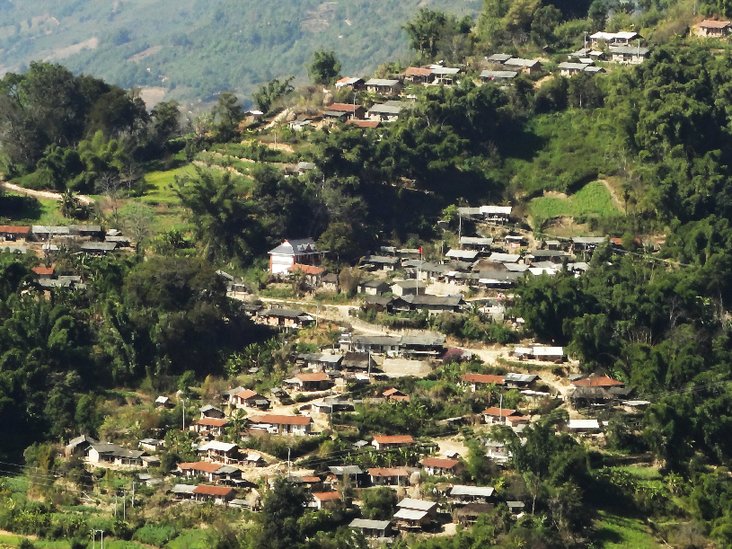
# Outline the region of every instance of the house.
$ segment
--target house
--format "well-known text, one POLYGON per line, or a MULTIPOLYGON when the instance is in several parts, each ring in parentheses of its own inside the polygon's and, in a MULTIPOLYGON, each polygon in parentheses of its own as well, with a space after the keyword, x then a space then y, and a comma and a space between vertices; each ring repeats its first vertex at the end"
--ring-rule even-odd
POLYGON ((340 289, 339 286, 339 278, 337 273, 325 273, 321 278, 321 290, 328 292, 338 293, 340 289))
POLYGON ((493 238, 480 237, 476 236, 461 236, 459 241, 461 248, 469 250, 475 250, 482 253, 489 252, 493 243, 493 238))
POLYGON ((584 72, 587 67, 591 65, 583 63, 566 62, 562 62, 557 67, 560 71, 560 76, 570 77, 580 73, 584 72))
POLYGON ((508 263, 517 263, 521 258, 521 254, 513 254, 501 252, 492 252, 487 259, 488 262, 493 263, 507 264, 508 263))
POLYGON ((294 330, 309 326, 315 323, 315 318, 309 314, 303 311, 283 308, 271 308, 271 309, 260 311, 257 315, 255 319, 260 323, 286 330, 294 330))
POLYGON ((54 238, 63 237, 68 238, 72 235, 68 226, 57 226, 31 225, 31 235, 37 240, 43 240, 48 241, 54 238))
POLYGON ((525 256, 525 259, 532 263, 546 261, 558 264, 569 257, 568 253, 562 250, 557 250, 545 249, 543 250, 534 250, 525 256))
POLYGON ((363 485, 365 474, 363 470, 358 465, 342 465, 338 466, 329 466, 328 468, 330 473, 331 481, 333 485, 346 482, 346 478, 349 486, 359 486, 363 485))
POLYGON ((486 451, 486 457, 499 465, 505 465, 510 461, 512 454, 507 445, 503 442, 492 440, 487 440, 484 444, 486 451))
POLYGON ((387 283, 381 280, 368 280, 370 281, 361 282, 358 286, 358 293, 373 296, 381 295, 389 291, 390 287, 387 283))
POLYGON ((331 396, 329 397, 325 397, 321 402, 313 402, 311 405, 312 413, 325 414, 325 415, 340 412, 348 412, 356 410, 353 401, 347 399, 347 397, 341 396, 331 396))
POLYGON ((270 405, 270 401, 253 390, 241 388, 229 396, 229 404, 239 409, 244 408, 250 408, 267 409, 270 405))
POLYGON ((528 422, 528 418, 523 416, 513 409, 494 407, 488 407, 482 412, 483 418, 485 423, 490 425, 497 424, 501 424, 506 425, 524 422, 528 422))
POLYGON ((210 436, 215 438, 220 437, 224 434, 224 429, 230 423, 226 418, 202 417, 194 422, 189 428, 190 430, 202 435, 210 436))
POLYGON ((325 273, 325 269, 317 266, 296 263, 288 268, 289 274, 296 276, 299 275, 303 276, 305 285, 310 288, 316 288, 320 286, 322 277, 325 273))
POLYGON ((367 255, 361 259, 361 266, 369 270, 395 271, 399 264, 399 259, 391 256, 375 255, 367 255))
POLYGON ((194 491, 196 487, 195 485, 185 484, 175 484, 170 491, 177 500, 192 500, 194 497, 194 491))
POLYGON ((448 85, 452 85, 455 81, 457 76, 460 72, 460 68, 454 67, 446 67, 438 65, 433 65, 431 69, 432 73, 435 77, 435 83, 439 84, 448 85))
POLYGON ((455 259, 470 262, 472 262, 476 260, 480 252, 476 250, 451 249, 444 255, 449 259, 455 259))
POLYGON ((519 280, 523 278, 524 273, 519 271, 512 271, 495 268, 496 269, 483 269, 479 271, 478 285, 482 287, 494 289, 501 288, 509 288, 515 285, 519 280))
POLYGON ((309 434, 312 428, 312 421, 311 417, 290 415, 277 415, 270 414, 266 415, 249 417, 253 429, 265 430, 270 433, 281 435, 292 435, 301 436, 309 434))
POLYGON ((435 476, 455 476, 460 474, 464 468, 463 464, 459 460, 447 458, 435 457, 425 457, 420 462, 420 463, 427 474, 435 476))
POLYGON ((504 66, 510 68, 515 68, 521 72, 530 75, 538 74, 544 67, 538 59, 526 59, 515 57, 513 57, 504 62, 504 66))
POLYGON ((268 252, 270 257, 269 264, 269 270, 272 275, 285 275, 289 273, 289 269, 295 264, 318 265, 324 254, 317 250, 315 243, 312 238, 285 240, 278 246, 268 252))
POLYGON ((202 456, 205 460, 216 463, 221 463, 225 464, 236 463, 239 461, 239 448, 237 444, 212 440, 200 445, 197 449, 198 454, 202 456))
POLYGON ((143 450, 147 452, 157 452, 163 448, 164 448, 165 444, 164 440, 160 439, 150 438, 143 438, 138 443, 138 447, 143 450))
POLYGON ((504 237, 504 241, 509 248, 519 248, 528 245, 528 240, 525 236, 521 235, 517 235, 509 234, 504 237))
POLYGON ((592 387, 601 388, 624 387, 624 382, 617 380, 605 375, 598 376, 594 375, 572 381, 572 384, 576 387, 592 387))
POLYGON ((446 339, 444 335, 438 334, 420 333, 422 334, 407 334, 401 337, 400 346, 402 355, 409 357, 435 357, 441 355, 445 352, 445 345, 446 339))
POLYGON ((641 64, 648 56, 650 51, 648 47, 632 46, 614 46, 610 48, 611 61, 615 63, 624 64, 641 64))
POLYGON ((378 450, 396 448, 409 446, 414 444, 415 442, 411 435, 375 435, 372 441, 372 445, 378 450))
POLYGON ((318 492, 312 493, 313 502, 309 505, 319 510, 327 509, 331 509, 337 506, 341 501, 341 494, 336 491, 332 491, 328 492, 318 492))
POLYGON ((576 433, 580 434, 587 433, 599 433, 601 430, 600 422, 596 419, 568 419, 567 428, 571 433, 576 433))
POLYGON ((89 438, 89 444, 86 451, 86 459, 93 464, 109 464, 124 467, 145 467, 148 462, 142 458, 148 455, 144 450, 130 450, 111 443, 91 441, 89 438))
POLYGON ((302 364, 306 367, 311 368, 317 371, 322 371, 335 370, 339 369, 344 355, 329 351, 331 352, 311 353, 306 353, 298 355, 298 363, 302 364))
POLYGON ((334 384, 326 372, 303 372, 296 375, 292 380, 293 384, 298 386, 301 391, 306 392, 326 390, 334 384))
POLYGON ((31 233, 31 226, 1 225, 0 226, 0 239, 7 241, 27 240, 31 233))
POLYGON ((485 220, 493 222, 502 223, 509 222, 512 210, 512 206, 485 205, 479 206, 479 213, 485 220))
POLYGON ((365 120, 351 119, 347 121, 347 124, 355 126, 364 129, 374 129, 380 127, 381 123, 379 120, 365 120))
POLYGON ((345 352, 341 366, 344 371, 359 371, 364 372, 369 370, 370 365, 374 365, 369 353, 352 351, 352 352, 345 352))
POLYGON ((403 84, 399 80, 393 79, 372 78, 365 82, 366 91, 384 96, 398 96, 401 92, 403 88, 403 84))
POLYGON ((461 295, 457 295, 440 297, 431 295, 406 295, 395 299, 393 306, 395 310, 404 311, 426 310, 430 314, 439 314, 445 312, 456 312, 462 308, 464 301, 461 295))
POLYGON ((332 103, 326 107, 326 117, 329 112, 334 113, 345 114, 347 119, 363 119, 365 114, 365 109, 360 105, 345 103, 332 103))
POLYGON ((506 500, 506 504, 509 510, 514 516, 518 516, 522 514, 525 508, 525 504, 523 501, 513 500, 506 500))
POLYGON ((713 20, 707 19, 699 23, 696 28, 696 33, 698 36, 707 37, 722 38, 728 36, 732 30, 732 23, 728 20, 713 20))
POLYGON ((368 468, 368 473, 370 481, 373 486, 404 486, 408 484, 410 472, 405 468, 401 467, 393 468, 382 467, 380 468, 368 468))
POLYGON ((40 279, 49 279, 54 277, 55 271, 54 267, 50 266, 39 265, 32 268, 31 271, 40 279))
POLYGON ((395 281, 391 286, 391 292, 396 296, 400 296, 424 294, 426 284, 420 284, 418 279, 410 279, 408 280, 403 280, 395 281))
POLYGON ((641 38, 639 34, 633 31, 608 32, 600 31, 590 35, 591 44, 592 48, 600 48, 605 45, 610 46, 624 46, 630 44, 631 39, 632 40, 641 38))
POLYGON ((415 84, 426 84, 434 82, 435 76, 432 69, 428 67, 408 67, 403 74, 405 81, 415 84))
POLYGON ((374 520, 370 519, 356 518, 351 521, 349 528, 360 531, 363 536, 367 538, 383 538, 388 537, 392 521, 387 520, 374 520))
POLYGON ((495 506, 491 503, 470 503, 462 507, 461 507, 454 512, 454 518, 460 525, 467 526, 474 524, 480 517, 482 515, 491 513, 495 506))
POLYGON ((175 473, 184 477, 185 478, 196 478, 200 477, 205 478, 210 482, 214 482, 214 473, 219 470, 222 466, 221 464, 208 462, 182 462, 177 464, 175 473))
POLYGON ((205 405, 199 409, 202 418, 216 418, 221 419, 225 417, 225 413, 220 409, 212 405, 205 405))
POLYGON ((382 392, 382 396, 386 401, 395 402, 410 402, 410 397, 406 394, 397 389, 392 387, 382 392))
POLYGON ((263 457, 260 453, 250 450, 240 450, 241 460, 243 465, 251 467, 265 467, 267 464, 263 457))
POLYGON ((397 336, 365 335, 354 335, 351 339, 351 347, 355 352, 385 354, 391 356, 397 356, 400 352, 400 346, 401 338, 397 336))
POLYGON ((384 103, 372 105, 367 112, 367 117, 371 120, 382 122, 393 122, 397 120, 404 106, 403 102, 397 101, 389 101, 384 103))
POLYGON ((365 82, 362 78, 356 77, 343 77, 336 81, 335 85, 336 89, 346 88, 350 88, 354 90, 359 90, 364 88, 365 82))
POLYGON ((520 360, 524 360, 528 359, 538 361, 561 362, 567 359, 566 354, 563 347, 551 346, 544 346, 538 345, 529 347, 523 346, 517 346, 512 350, 513 355, 520 360))
POLYGON ((500 81, 508 81, 514 79, 519 73, 515 71, 507 70, 483 70, 480 74, 481 80, 485 82, 500 81))
POLYGON ((193 499, 197 501, 205 501, 212 502, 219 505, 224 505, 234 498, 235 493, 233 488, 224 486, 202 485, 197 485, 193 490, 193 499))
POLYGON ((75 457, 85 457, 92 443, 96 443, 96 440, 86 435, 81 435, 72 439, 71 439, 64 449, 64 455, 66 458, 75 457))
POLYGON ((512 58, 510 54, 496 53, 498 54, 493 54, 485 58, 489 63, 498 64, 502 64, 512 58))
POLYGON ((396 524, 397 528, 405 530, 420 530, 431 524, 436 516, 437 503, 425 500, 421 500, 410 498, 405 498, 397 504, 398 510, 393 517, 396 524))
POLYGON ((494 487, 486 486, 455 485, 450 488, 448 495, 449 499, 455 504, 460 505, 464 505, 472 503, 488 503, 493 498, 495 491, 494 487))
POLYGON ((80 244, 79 249, 82 253, 87 253, 93 255, 105 255, 113 251, 117 248, 117 242, 89 242, 84 242, 80 244))
POLYGON ((511 388, 525 388, 531 386, 540 377, 535 374, 528 374, 508 373, 504 375, 505 385, 511 388))
POLYGON ((473 393, 480 387, 491 386, 501 386, 505 385, 505 380, 503 375, 471 373, 466 373, 461 376, 461 382, 467 385, 473 393))

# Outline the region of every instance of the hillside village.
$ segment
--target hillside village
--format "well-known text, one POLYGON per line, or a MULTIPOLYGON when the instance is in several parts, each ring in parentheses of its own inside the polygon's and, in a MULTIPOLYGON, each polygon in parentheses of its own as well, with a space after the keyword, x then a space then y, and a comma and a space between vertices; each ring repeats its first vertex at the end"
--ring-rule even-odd
MULTIPOLYGON (((446 62, 419 49, 411 66, 387 63, 369 76, 343 76, 332 61, 329 77, 301 90, 278 78, 263 87, 261 102, 245 111, 233 94, 222 93, 211 114, 180 128, 177 104, 149 109, 105 83, 79 80, 87 96, 75 147, 50 138, 43 149, 4 152, 8 184, 0 196, 0 362, 0 416, 8 427, 8 441, 0 447, 0 547, 67 542, 73 547, 208 547, 725 547, 730 538, 729 407, 729 242, 726 152, 729 21, 712 14, 689 21, 682 41, 662 45, 619 23, 577 34, 569 49, 493 47, 463 62, 446 62), (683 95, 708 86, 716 104, 700 115, 704 100, 683 95), (116 93, 129 122, 98 106, 116 93)), ((26 82, 53 72, 73 87, 77 78, 49 65, 34 64, 26 82)))

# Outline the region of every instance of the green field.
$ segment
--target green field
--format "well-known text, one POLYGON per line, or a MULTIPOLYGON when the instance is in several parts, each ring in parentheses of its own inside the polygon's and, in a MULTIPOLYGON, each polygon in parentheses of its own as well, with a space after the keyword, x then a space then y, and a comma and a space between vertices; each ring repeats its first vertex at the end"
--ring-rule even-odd
POLYGON ((599 512, 600 517, 595 524, 595 532, 594 540, 597 546, 607 549, 619 549, 623 548, 642 549, 654 549, 661 546, 655 540, 647 526, 639 519, 620 516, 604 511, 599 512))
POLYGON ((6 223, 28 225, 35 224, 58 225, 70 224, 72 220, 65 220, 59 210, 59 202, 51 199, 38 199, 24 196, 11 192, 7 192, 4 199, 0 204, 0 222, 6 223))
POLYGON ((535 198, 529 202, 529 211, 532 218, 545 220, 560 217, 587 218, 591 217, 606 218, 622 215, 621 211, 617 208, 609 191, 601 181, 596 181, 587 184, 576 193, 566 197, 546 196, 535 198))

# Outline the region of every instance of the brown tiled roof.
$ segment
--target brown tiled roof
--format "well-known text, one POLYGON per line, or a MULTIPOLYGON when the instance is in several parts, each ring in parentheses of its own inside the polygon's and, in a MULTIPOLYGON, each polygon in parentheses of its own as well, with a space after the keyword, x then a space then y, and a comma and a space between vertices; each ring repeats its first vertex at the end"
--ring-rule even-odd
POLYGON ((403 468, 369 468, 367 473, 371 476, 376 477, 394 477, 399 476, 403 477, 410 476, 407 470, 403 468))
POLYGON ((380 121, 351 119, 346 122, 349 124, 351 124, 361 128, 376 128, 380 126, 380 121))
POLYGON ((315 492, 312 494, 314 498, 322 502, 331 501, 339 501, 341 498, 340 492, 332 491, 330 492, 315 492))
POLYGON ((250 389, 243 389, 235 394, 234 397, 235 396, 242 399, 243 400, 248 400, 257 396, 259 396, 258 393, 250 389))
POLYGON ((254 416, 249 419, 253 423, 261 424, 284 425, 308 425, 312 421, 310 417, 300 416, 279 415, 267 414, 269 415, 254 416))
POLYGON ((431 457, 427 457, 421 460, 421 464, 425 467, 429 467, 445 469, 452 469, 460 463, 458 460, 451 459, 447 458, 431 457))
POLYGON ((727 27, 732 24, 729 20, 705 20, 698 24, 700 27, 707 28, 711 28, 722 29, 727 27))
POLYGON ((230 495, 234 492, 233 488, 224 486, 202 485, 198 485, 194 488, 193 493, 197 494, 215 496, 220 496, 222 497, 230 495))
POLYGON ((432 75, 432 70, 428 68, 420 67, 408 67, 405 71, 405 76, 422 76, 424 77, 432 75))
POLYGON ((607 376, 591 376, 591 377, 580 379, 573 382, 574 385, 578 387, 613 387, 622 386, 625 384, 622 382, 614 379, 607 376))
POLYGON ((292 265, 287 269, 292 272, 296 272, 297 271, 302 272, 308 275, 313 275, 315 276, 323 274, 326 270, 321 267, 296 263, 292 265))
POLYGON ((208 462, 183 462, 178 464, 178 468, 184 471, 186 470, 199 471, 208 473, 212 473, 218 470, 222 465, 208 462))
POLYGON ((31 269, 34 274, 41 276, 51 276, 53 275, 55 271, 54 267, 38 266, 36 266, 31 269))
POLYGON ((30 226, 24 226, 4 225, 0 225, 0 233, 11 234, 21 234, 26 235, 30 234, 31 228, 30 226))
POLYGON ((327 106, 328 110, 339 112, 353 113, 359 108, 361 108, 360 105, 356 105, 347 103, 333 103, 327 106))
POLYGON ((373 440, 380 444, 409 444, 414 443, 414 438, 410 435, 377 435, 373 437, 373 440))
POLYGON ((471 373, 467 373, 462 376, 461 380, 468 383, 487 384, 504 385, 505 381, 504 377, 500 375, 471 373))
POLYGON ((327 381, 331 378, 324 372, 315 372, 313 373, 301 373, 296 375, 296 378, 304 382, 310 382, 327 381))
POLYGON ((487 407, 483 412, 484 415, 488 415, 498 417, 506 417, 515 415, 517 410, 504 408, 502 409, 498 407, 487 407))

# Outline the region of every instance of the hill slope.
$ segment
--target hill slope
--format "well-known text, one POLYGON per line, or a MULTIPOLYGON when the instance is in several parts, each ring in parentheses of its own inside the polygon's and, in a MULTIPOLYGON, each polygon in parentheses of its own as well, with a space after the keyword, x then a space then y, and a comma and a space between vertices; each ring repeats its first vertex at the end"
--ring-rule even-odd
POLYGON ((116 0, 112 2, 89 2, 85 0, 0 0, 0 73, 21 69, 34 59, 57 60, 73 69, 97 75, 122 86, 163 86, 175 97, 201 99, 226 88, 246 94, 263 81, 292 74, 305 78, 307 64, 314 50, 322 47, 336 51, 346 73, 362 73, 374 68, 384 60, 398 58, 407 52, 406 36, 400 27, 423 5, 469 14, 478 13, 481 0, 463 0, 457 8, 448 0, 347 0, 324 2, 317 0, 279 0, 272 2, 257 0, 178 0, 171 2, 156 0, 116 0))

